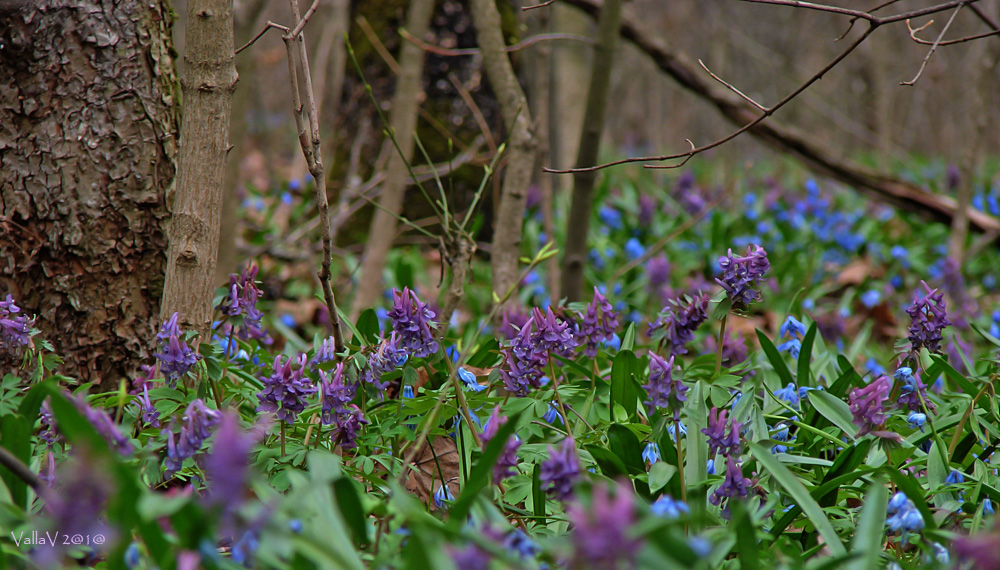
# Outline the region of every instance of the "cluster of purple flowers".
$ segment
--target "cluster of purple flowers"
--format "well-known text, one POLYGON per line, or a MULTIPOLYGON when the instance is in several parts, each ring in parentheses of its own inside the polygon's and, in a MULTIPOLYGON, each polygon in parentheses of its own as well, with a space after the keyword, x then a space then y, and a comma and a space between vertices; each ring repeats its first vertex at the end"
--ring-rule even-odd
POLYGON ((501 376, 508 391, 520 396, 527 396, 529 387, 540 388, 544 367, 548 364, 550 356, 554 354, 569 358, 578 344, 570 323, 556 316, 549 307, 544 314, 539 308, 534 308, 532 315, 512 340, 509 346, 502 349, 506 364, 501 370, 501 376))
POLYGON ((439 347, 431 330, 435 314, 426 303, 421 302, 415 293, 407 287, 402 292, 393 289, 393 308, 386 313, 392 323, 393 331, 398 335, 400 348, 406 351, 416 358, 426 357, 437 352, 439 347))
POLYGON ((249 455, 257 438, 257 434, 243 430, 240 424, 239 416, 233 412, 224 412, 219 422, 211 449, 204 462, 204 469, 208 482, 206 497, 207 504, 221 509, 224 527, 242 502, 249 470, 249 455))
POLYGON ((369 356, 366 367, 362 371, 362 377, 364 381, 372 384, 380 392, 384 391, 388 384, 381 381, 383 375, 394 370, 408 359, 409 355, 407 351, 399 346, 400 338, 394 330, 388 338, 382 340, 369 356))
POLYGON ((350 404, 354 397, 358 386, 358 382, 345 381, 346 376, 343 363, 338 363, 328 378, 325 372, 319 370, 320 380, 320 389, 322 409, 321 417, 323 424, 336 426, 333 436, 334 441, 345 449, 352 449, 356 447, 357 431, 361 425, 368 423, 358 407, 350 404))
POLYGON ((584 346, 584 353, 587 357, 594 358, 597 353, 597 348, 600 343, 611 341, 619 324, 619 316, 610 303, 595 286, 593 299, 582 316, 575 332, 577 343, 584 346))
POLYGON ((888 399, 892 384, 889 378, 883 375, 864 387, 854 389, 849 393, 848 402, 853 418, 853 422, 859 429, 857 436, 875 432, 881 429, 886 420, 884 405, 888 399))
POLYGON ((605 485, 595 486, 592 496, 592 501, 588 508, 576 501, 566 508, 566 513, 573 527, 572 536, 575 547, 575 560, 571 567, 606 569, 611 570, 621 568, 633 567, 641 546, 641 542, 629 536, 629 531, 635 520, 635 510, 634 499, 629 485, 618 484, 613 497, 605 485))
MULTIPOLYGON (((512 435, 507 440, 501 453, 493 467, 493 477, 494 483, 499 483, 505 479, 516 474, 516 467, 518 462, 517 451, 522 443, 516 435, 512 435)), ((499 416, 499 405, 494 410, 484 427, 482 435, 482 442, 485 447, 497 434, 501 426, 507 424, 508 418, 499 416)))
POLYGON ((12 296, 8 294, 5 300, 0 302, 0 350, 13 352, 22 346, 28 346, 31 342, 31 327, 34 321, 21 313, 21 309, 16 304, 12 296))
POLYGON ((687 398, 685 393, 689 388, 679 379, 672 379, 672 373, 674 366, 674 355, 669 360, 665 360, 655 353, 651 353, 649 383, 643 386, 650 398, 644 403, 651 409, 656 408, 672 410, 674 420, 680 420, 680 411, 687 398))
MULTIPOLYGON (((96 457, 74 453, 72 461, 61 466, 57 485, 39 490, 44 498, 45 508, 54 528, 66 536, 71 537, 75 535, 92 536, 102 535, 108 539, 108 544, 113 544, 115 535, 113 528, 107 524, 102 515, 109 499, 116 492, 113 484, 114 478, 107 476, 108 466, 100 463, 96 457)), ((61 567, 63 549, 61 540, 57 540, 50 548, 37 549, 35 563, 42 567, 61 567)))
POLYGON ((175 312, 163 325, 157 336, 160 342, 160 352, 153 355, 161 362, 160 369, 164 376, 167 385, 173 388, 179 378, 185 375, 188 371, 201 357, 189 347, 186 341, 181 340, 182 332, 178 325, 178 313, 175 312))
POLYGON ((951 324, 946 315, 946 304, 942 294, 936 289, 931 289, 925 282, 920 281, 926 292, 923 296, 918 292, 917 297, 913 303, 906 311, 911 316, 911 322, 908 332, 908 338, 911 344, 911 354, 915 356, 921 348, 926 348, 931 352, 940 352, 940 344, 943 339, 943 330, 951 324))
POLYGON ((731 248, 727 255, 720 257, 718 262, 723 275, 715 280, 724 288, 732 302, 735 309, 744 310, 753 302, 761 298, 761 293, 756 288, 756 281, 764 276, 770 267, 766 251, 759 246, 753 244, 748 247, 746 256, 733 255, 731 248))
MULTIPOLYGON (((134 448, 129 438, 122 434, 114 420, 103 410, 93 408, 87 404, 85 395, 74 396, 67 394, 67 398, 107 442, 108 446, 124 456, 133 453, 134 448)), ((56 442, 58 438, 58 426, 48 400, 42 404, 40 411, 42 424, 45 428, 41 435, 42 439, 51 444, 56 442)))
POLYGON ((743 426, 743 422, 738 422, 734 419, 727 421, 727 410, 714 407, 710 410, 708 426, 701 431, 708 437, 709 453, 713 455, 719 453, 726 457, 739 456, 742 452, 742 445, 740 433, 743 426))
POLYGON ((306 354, 301 354, 297 360, 298 366, 293 368, 293 361, 290 357, 282 364, 280 355, 274 359, 272 375, 261 378, 264 386, 263 390, 257 394, 260 403, 257 410, 275 413, 278 420, 282 420, 291 425, 306 406, 306 398, 317 391, 317 387, 305 376, 305 369, 307 365, 306 354))
POLYGON ((167 456, 164 463, 166 474, 169 476, 181 469, 184 460, 192 457, 199 452, 203 443, 211 434, 210 429, 219 424, 223 415, 218 411, 207 408, 202 400, 196 399, 189 404, 182 419, 183 423, 178 436, 169 428, 162 430, 167 442, 167 456))
POLYGON ((926 405, 928 410, 933 411, 937 406, 927 397, 926 390, 927 386, 920 379, 919 374, 915 374, 911 368, 907 367, 900 367, 895 372, 893 376, 895 380, 901 383, 899 395, 896 401, 896 405, 901 408, 914 413, 923 411, 922 400, 926 405))
POLYGON ((158 410, 156 410, 151 401, 148 394, 148 386, 143 385, 143 393, 141 397, 137 398, 138 411, 143 421, 147 424, 154 427, 158 427, 160 414, 158 410))
MULTIPOLYGON (((751 480, 744 478, 741 466, 738 460, 731 456, 727 458, 725 478, 722 484, 716 489, 713 492, 709 498, 709 502, 714 505, 720 506, 724 499, 741 499, 746 498, 749 494, 749 488, 751 484, 751 480)), ((729 511, 728 501, 722 513, 726 515, 729 511)))
POLYGON ((263 332, 261 328, 262 312, 257 309, 256 305, 262 293, 255 282, 259 267, 253 265, 242 270, 241 275, 232 274, 230 278, 229 293, 222 301, 219 309, 228 316, 243 315, 243 324, 237 331, 241 338, 259 338, 263 336, 263 332))
POLYGON ((672 355, 682 355, 687 353, 686 344, 694 339, 695 331, 708 317, 708 309, 709 299, 707 295, 701 294, 692 297, 682 297, 669 301, 655 321, 648 326, 647 335, 655 341, 665 340, 672 355))
POLYGON ((558 448, 549 445, 550 458, 541 464, 540 480, 547 493, 560 500, 564 500, 572 494, 573 487, 580 477, 580 467, 575 448, 573 438, 566 438, 558 448))

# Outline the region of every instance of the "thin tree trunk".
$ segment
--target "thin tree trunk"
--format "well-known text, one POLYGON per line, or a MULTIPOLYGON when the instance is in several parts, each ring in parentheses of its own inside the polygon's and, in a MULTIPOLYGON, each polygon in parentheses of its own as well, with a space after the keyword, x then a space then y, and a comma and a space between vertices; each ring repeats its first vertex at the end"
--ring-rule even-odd
MULTIPOLYGON (((387 177, 379 201, 381 207, 374 213, 360 270, 360 282, 355 294, 351 311, 351 321, 356 320, 363 309, 369 307, 382 295, 384 288, 382 276, 388 253, 396 236, 396 217, 402 210, 405 191, 409 181, 407 164, 412 159, 417 113, 422 92, 422 80, 425 55, 422 49, 411 42, 402 42, 400 69, 392 105, 391 128, 402 153, 392 150, 387 168, 387 177)), ((423 38, 428 31, 434 6, 434 0, 413 0, 407 15, 406 30, 418 38, 423 38)), ((392 145, 391 139, 384 144, 392 145)))
MULTIPOLYGON (((827 175, 870 195, 876 199, 919 214, 936 221, 950 224, 959 208, 954 199, 928 192, 909 182, 885 175, 844 158, 815 142, 818 138, 815 133, 807 133, 783 124, 773 116, 746 133, 783 152, 789 153, 820 174, 827 175)), ((682 86, 715 106, 722 115, 732 122, 741 126, 759 117, 759 110, 717 83, 680 53, 671 50, 662 39, 649 31, 643 30, 637 19, 626 14, 622 20, 621 35, 647 54, 659 68, 682 86)), ((966 208, 971 228, 981 232, 1000 232, 1000 220, 971 208, 966 208)), ((599 12, 602 3, 595 0, 562 0, 566 3, 582 9, 593 16, 599 12)))
POLYGON ((217 260, 226 161, 229 148, 229 133, 233 91, 237 80, 234 51, 233 7, 231 0, 188 0, 185 66, 182 81, 184 102, 177 188, 169 234, 168 261, 160 318, 165 319, 175 312, 180 313, 181 326, 197 331, 205 340, 211 325, 215 271, 217 260))
MULTIPOLYGON (((26 313, 37 316, 36 326, 64 360, 58 372, 109 388, 134 373, 153 346, 165 262, 167 210, 163 201, 175 178, 178 88, 172 55, 170 3, 163 0, 104 2, 93 0, 39 0, 28 2, 5 2, 0 12, 0 295, 12 294, 26 313)), ((13 371, 13 363, 0 357, 0 370, 13 371)))
POLYGON ((507 164, 502 185, 500 204, 495 218, 491 257, 494 293, 501 298, 517 283, 522 227, 528 186, 534 162, 535 142, 531 129, 531 117, 527 102, 507 55, 501 29, 501 21, 494 0, 472 0, 470 6, 487 76, 497 100, 508 135, 507 150, 507 164))
MULTIPOLYGON (((600 142, 603 131, 611 74, 618 42, 623 0, 606 0, 603 4, 598 22, 598 42, 594 52, 586 106, 576 163, 577 168, 589 167, 597 164, 600 142)), ((581 300, 583 288, 583 270, 587 254, 587 240, 593 201, 593 191, 597 172, 581 172, 575 174, 571 206, 567 219, 565 252, 563 257, 562 294, 569 302, 581 300)))

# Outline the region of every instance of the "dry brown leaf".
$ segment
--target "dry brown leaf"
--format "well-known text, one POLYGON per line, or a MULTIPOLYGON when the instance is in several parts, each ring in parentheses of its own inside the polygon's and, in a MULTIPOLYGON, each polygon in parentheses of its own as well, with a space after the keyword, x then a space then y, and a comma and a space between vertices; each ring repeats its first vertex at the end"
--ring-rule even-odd
POLYGON ((436 437, 432 443, 425 444, 421 450, 419 456, 413 461, 413 469, 409 470, 406 481, 406 489, 415 495, 432 509, 436 509, 431 498, 440 485, 443 477, 453 495, 457 497, 459 493, 459 477, 460 471, 459 458, 456 443, 449 437, 436 437))

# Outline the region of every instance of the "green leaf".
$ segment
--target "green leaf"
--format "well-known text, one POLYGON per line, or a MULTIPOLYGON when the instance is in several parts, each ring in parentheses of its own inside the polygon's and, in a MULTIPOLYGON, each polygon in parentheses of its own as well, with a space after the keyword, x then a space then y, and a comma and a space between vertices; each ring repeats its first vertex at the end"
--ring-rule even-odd
POLYGON ((334 495, 341 514, 350 531, 356 545, 362 548, 370 542, 368 534, 368 526, 366 522, 366 515, 354 483, 350 478, 340 478, 333 483, 334 495))
POLYGON ((624 334, 620 345, 620 349, 625 351, 629 351, 633 350, 635 341, 636 331, 635 323, 630 323, 624 334))
POLYGON ((736 553, 740 563, 740 570, 755 570, 760 568, 759 548, 756 538, 756 531, 744 501, 730 501, 730 506, 732 513, 732 525, 735 529, 736 539, 736 553))
POLYGON ((857 428, 852 421, 853 416, 847 403, 840 399, 822 390, 814 390, 809 392, 808 400, 819 413, 851 437, 855 439, 857 432, 857 428))
POLYGON ((546 496, 544 491, 542 490, 540 477, 541 469, 541 464, 537 462, 534 466, 532 476, 532 487, 531 491, 534 515, 539 518, 538 523, 543 526, 547 523, 545 521, 546 511, 546 496))
POLYGON ((633 475, 645 473, 645 467, 641 455, 642 451, 637 437, 631 430, 624 426, 619 424, 612 424, 608 429, 609 449, 618 456, 633 475))
MULTIPOLYGON (((26 419, 19 414, 12 414, 1 418, 0 423, 0 446, 8 451, 25 465, 30 465, 31 455, 31 430, 26 419)), ((27 510, 30 506, 27 502, 27 485, 23 480, 5 467, 0 467, 0 477, 10 493, 12 503, 20 508, 27 510)))
POLYGON ((857 556, 846 566, 846 570, 867 570, 879 567, 879 560, 882 550, 882 542, 885 533, 884 529, 888 497, 888 493, 883 478, 877 478, 870 486, 865 496, 859 519, 851 545, 851 553, 857 556))
POLYGON ((756 333, 762 348, 769 361, 781 380, 782 387, 790 383, 794 384, 794 380, 782 356, 770 339, 761 330, 757 329, 756 333))
POLYGON ((797 366, 797 379, 801 385, 811 385, 810 378, 810 370, 812 353, 817 331, 817 325, 815 321, 810 325, 802 341, 797 366))
POLYGON ((495 365, 499 358, 500 345, 495 338, 488 338, 480 347, 467 361, 469 366, 480 368, 487 368, 495 365))
POLYGON ((823 510, 795 475, 771 454, 770 450, 755 443, 749 443, 753 457, 768 471, 773 479, 788 493, 809 519, 822 537, 833 555, 837 556, 846 554, 846 548, 823 510))
POLYGON ((628 476, 628 468, 617 455, 602 447, 591 444, 583 446, 593 457, 597 463, 603 474, 610 478, 614 479, 628 476))
POLYGON ((670 464, 665 461, 661 460, 652 465, 649 471, 648 480, 649 487, 652 494, 656 493, 665 487, 676 474, 678 470, 675 466, 670 464))
POLYGON ((627 412, 629 419, 636 416, 639 397, 630 381, 633 375, 637 375, 638 361, 635 355, 629 350, 621 350, 614 356, 611 372, 611 405, 618 404, 627 412))
POLYGON ((489 484, 493 467, 506 445, 508 439, 514 432, 519 416, 514 416, 498 430, 497 434, 489 441, 481 456, 472 469, 461 493, 450 510, 448 525, 452 530, 456 530, 462 525, 466 523, 466 519, 473 502, 483 488, 489 484))
POLYGON ((938 528, 933 515, 926 502, 923 490, 917 480, 910 475, 887 465, 882 467, 899 489, 907 495, 921 513, 927 529, 932 530, 938 528))
POLYGON ((368 346, 376 344, 379 338, 380 328, 378 318, 376 312, 370 308, 363 311, 359 317, 355 329, 355 334, 351 344, 358 346, 368 346))

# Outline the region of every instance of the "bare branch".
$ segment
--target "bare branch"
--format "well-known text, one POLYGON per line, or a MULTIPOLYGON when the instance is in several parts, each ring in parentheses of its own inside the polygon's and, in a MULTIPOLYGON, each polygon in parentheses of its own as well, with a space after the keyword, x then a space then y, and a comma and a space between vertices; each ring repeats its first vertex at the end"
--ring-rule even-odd
MULTIPOLYGON (((964 5, 960 4, 953 12, 946 24, 941 31, 922 62, 918 71, 912 80, 900 82, 900 85, 907 86, 913 86, 923 73, 927 63, 932 55, 936 50, 943 37, 964 5)), ((907 20, 907 27, 909 27, 909 20, 907 20)))
POLYGON ((952 40, 938 42, 934 42, 917 37, 916 34, 925 29, 933 23, 933 19, 922 27, 914 29, 910 25, 909 20, 907 20, 907 26, 911 39, 918 44, 927 45, 936 45, 939 47, 958 44, 976 40, 996 35, 1000 35, 1000 30, 995 30, 984 33, 952 40))
POLYGON ((541 8, 549 6, 553 4, 556 0, 548 0, 537 5, 526 6, 521 8, 522 11, 527 11, 541 8))
POLYGON ((389 67, 393 74, 398 75, 400 70, 400 65, 387 49, 364 16, 360 16, 355 20, 376 51, 389 67))
POLYGON ((319 6, 319 0, 314 0, 312 4, 305 14, 288 35, 296 38, 302 31, 319 6))
MULTIPOLYGON (((573 34, 559 33, 550 34, 540 34, 529 37, 516 44, 506 47, 504 52, 511 53, 545 41, 573 41, 595 46, 595 41, 589 38, 573 34)), ((480 48, 449 49, 426 43, 401 27, 399 33, 403 38, 430 53, 443 56, 467 56, 480 54, 480 48)))
POLYGON ((738 95, 746 101, 762 111, 766 111, 766 108, 758 103, 738 89, 729 83, 723 80, 714 73, 705 65, 701 59, 697 59, 699 65, 714 79, 738 95))
MULTIPOLYGON (((869 12, 816 3, 793 0, 739 0, 745 2, 785 6, 825 12, 849 16, 867 21, 874 26, 878 26, 942 12, 960 6, 977 2, 979 0, 953 0, 932 6, 890 16, 882 17, 875 16, 869 12)), ((872 10, 873 11, 893 3, 889 2, 872 10)))
POLYGON ((278 29, 288 34, 289 29, 285 26, 268 21, 262 30, 248 42, 240 48, 235 50, 234 54, 237 55, 252 45, 262 37, 265 33, 271 29, 278 29))
POLYGON ((561 174, 580 172, 591 172, 618 165, 639 162, 661 162, 669 160, 684 159, 684 163, 695 155, 717 147, 730 141, 761 123, 819 80, 864 42, 876 29, 876 25, 870 25, 868 29, 842 52, 808 80, 773 106, 763 109, 760 116, 724 137, 701 147, 693 148, 686 152, 668 155, 643 157, 632 157, 590 167, 556 170, 544 167, 543 171, 550 173, 561 174))

